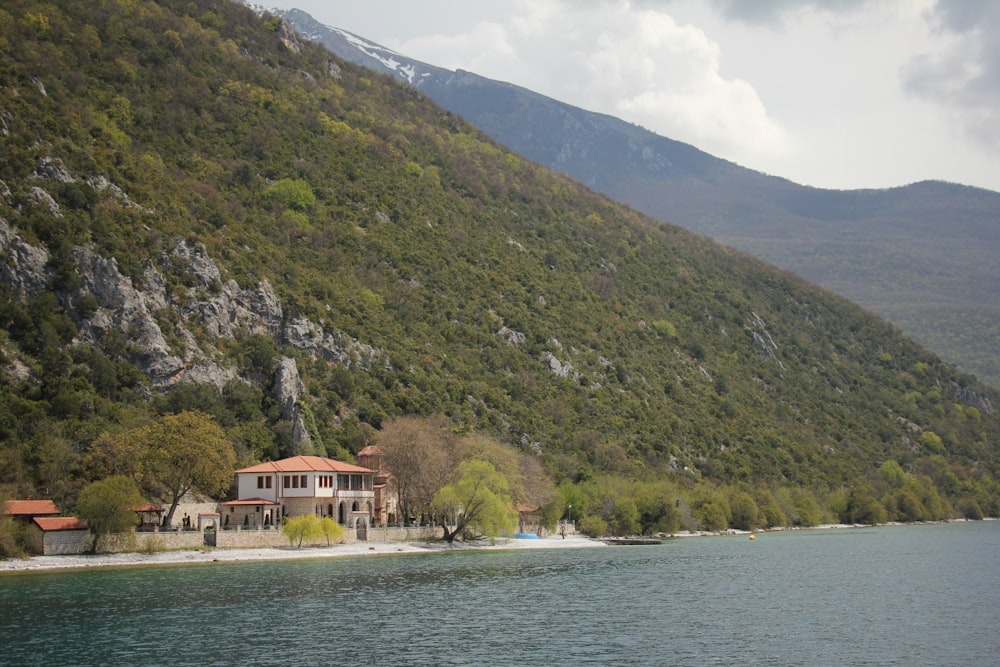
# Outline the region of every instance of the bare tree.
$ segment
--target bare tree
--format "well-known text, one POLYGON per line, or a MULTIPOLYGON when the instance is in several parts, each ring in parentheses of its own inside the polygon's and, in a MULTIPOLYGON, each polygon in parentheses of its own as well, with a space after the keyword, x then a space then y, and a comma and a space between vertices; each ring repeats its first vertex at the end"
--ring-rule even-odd
POLYGON ((447 483, 449 474, 458 462, 458 438, 446 428, 443 420, 432 418, 399 417, 383 425, 382 429, 375 434, 376 443, 383 454, 384 465, 392 473, 396 489, 400 511, 404 521, 430 511, 432 499, 437 491, 447 483))

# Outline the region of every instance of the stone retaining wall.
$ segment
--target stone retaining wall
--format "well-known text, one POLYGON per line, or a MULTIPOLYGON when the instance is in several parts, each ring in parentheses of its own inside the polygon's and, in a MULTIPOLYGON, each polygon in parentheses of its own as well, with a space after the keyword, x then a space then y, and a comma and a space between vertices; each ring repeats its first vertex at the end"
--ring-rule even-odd
POLYGON ((61 530, 57 531, 38 532, 37 552, 46 555, 64 555, 86 553, 91 547, 93 537, 88 530, 61 530))

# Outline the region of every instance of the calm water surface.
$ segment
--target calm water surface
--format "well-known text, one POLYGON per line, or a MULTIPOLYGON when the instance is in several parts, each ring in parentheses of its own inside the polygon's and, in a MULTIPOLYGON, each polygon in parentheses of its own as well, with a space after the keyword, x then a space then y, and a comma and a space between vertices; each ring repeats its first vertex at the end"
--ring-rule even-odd
POLYGON ((746 536, 680 539, 657 546, 412 555, 0 575, 0 664, 9 665, 926 665, 1000 665, 1000 521, 958 524, 764 534, 750 542, 746 536))

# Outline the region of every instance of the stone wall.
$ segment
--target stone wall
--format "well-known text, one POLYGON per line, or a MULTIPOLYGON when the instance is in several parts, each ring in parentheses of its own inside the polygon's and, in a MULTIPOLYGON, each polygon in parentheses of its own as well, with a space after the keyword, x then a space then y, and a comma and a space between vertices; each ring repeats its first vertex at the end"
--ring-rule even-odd
POLYGON ((41 543, 41 554, 46 555, 68 555, 85 553, 91 548, 92 536, 88 530, 58 530, 40 533, 41 543))
MULTIPOLYGON (((206 533, 195 530, 182 530, 174 528, 117 535, 118 540, 114 540, 114 536, 109 536, 115 546, 109 545, 108 551, 153 551, 206 548, 206 533)), ((207 534, 214 535, 216 548, 247 549, 289 547, 289 541, 279 528, 248 528, 236 527, 207 534)), ((376 542, 411 541, 436 539, 441 537, 440 527, 421 527, 368 527, 366 542, 376 542)), ((50 534, 56 536, 71 533, 82 533, 86 540, 82 547, 73 543, 67 537, 63 546, 52 545, 46 548, 78 549, 74 551, 45 551, 46 554, 84 553, 90 547, 89 534, 85 531, 58 531, 50 534)), ((336 543, 351 544, 358 542, 356 529, 345 528, 344 535, 336 543)), ((327 544, 325 538, 320 537, 302 544, 311 546, 327 544)))

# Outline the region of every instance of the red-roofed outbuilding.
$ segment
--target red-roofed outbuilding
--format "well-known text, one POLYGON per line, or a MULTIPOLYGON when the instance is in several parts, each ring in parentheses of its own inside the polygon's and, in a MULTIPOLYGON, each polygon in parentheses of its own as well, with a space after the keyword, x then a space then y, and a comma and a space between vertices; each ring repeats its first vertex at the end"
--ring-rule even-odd
POLYGON ((29 526, 26 536, 26 542, 30 551, 43 555, 63 555, 84 553, 90 548, 92 537, 87 527, 86 523, 75 517, 34 517, 29 526))
POLYGON ((43 500, 27 499, 25 500, 7 500, 4 504, 4 509, 3 514, 30 521, 31 518, 41 516, 55 516, 60 513, 53 500, 43 500))

